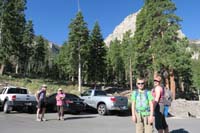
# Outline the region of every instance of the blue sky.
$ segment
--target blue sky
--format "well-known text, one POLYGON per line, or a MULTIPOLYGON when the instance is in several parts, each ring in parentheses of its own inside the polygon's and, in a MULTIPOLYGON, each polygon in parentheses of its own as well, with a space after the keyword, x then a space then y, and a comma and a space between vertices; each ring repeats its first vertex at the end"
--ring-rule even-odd
MULTIPOLYGON (((69 31, 68 27, 72 19, 76 16, 78 9, 78 0, 27 0, 27 4, 26 17, 27 20, 32 20, 34 25, 35 35, 41 35, 50 41, 55 43, 61 45, 67 40, 69 31)), ((100 25, 102 34, 105 39, 109 34, 113 32, 114 28, 124 20, 124 18, 132 13, 137 12, 143 5, 143 0, 79 0, 81 10, 83 14, 85 22, 88 24, 88 29, 92 30, 95 22, 98 21, 100 25)), ((177 9, 176 14, 184 20, 180 23, 182 28, 183 33, 190 39, 200 39, 200 16, 199 14, 200 10, 199 6, 200 2, 199 0, 172 0, 176 5, 177 9)))

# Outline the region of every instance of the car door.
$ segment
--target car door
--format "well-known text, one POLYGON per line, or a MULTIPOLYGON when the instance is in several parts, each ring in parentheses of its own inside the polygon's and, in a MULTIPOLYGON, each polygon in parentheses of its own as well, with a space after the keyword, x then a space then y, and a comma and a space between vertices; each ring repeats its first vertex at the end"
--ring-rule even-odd
POLYGON ((0 89, 0 107, 4 106, 3 105, 3 93, 5 90, 5 88, 1 88, 3 89, 0 89))
POLYGON ((4 106, 3 105, 4 100, 6 96, 5 94, 6 88, 3 88, 0 93, 0 107, 4 106))
POLYGON ((92 90, 87 90, 89 91, 85 91, 85 92, 81 94, 81 98, 84 99, 84 103, 85 103, 90 106, 92 106, 92 98, 91 93, 92 95, 92 90))

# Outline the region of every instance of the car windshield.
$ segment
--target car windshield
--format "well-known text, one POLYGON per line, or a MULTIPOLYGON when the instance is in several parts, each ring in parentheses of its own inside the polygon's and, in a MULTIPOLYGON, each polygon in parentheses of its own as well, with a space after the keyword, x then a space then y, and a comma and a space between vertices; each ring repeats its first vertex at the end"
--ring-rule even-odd
POLYGON ((26 89, 18 88, 10 88, 7 93, 10 94, 27 94, 27 90, 26 89))

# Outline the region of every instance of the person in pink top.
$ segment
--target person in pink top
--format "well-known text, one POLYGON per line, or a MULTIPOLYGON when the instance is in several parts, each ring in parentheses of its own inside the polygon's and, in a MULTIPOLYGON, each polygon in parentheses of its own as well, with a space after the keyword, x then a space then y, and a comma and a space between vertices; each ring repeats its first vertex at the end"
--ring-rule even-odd
POLYGON ((65 93, 64 94, 62 88, 59 88, 56 96, 56 101, 58 102, 56 102, 58 114, 58 120, 64 120, 64 108, 63 107, 64 103, 65 93))
POLYGON ((154 78, 154 88, 152 90, 152 94, 154 98, 154 107, 155 123, 155 128, 157 129, 158 133, 169 133, 169 130, 168 125, 165 119, 164 114, 164 100, 163 102, 164 95, 164 91, 162 86, 161 85, 161 76, 157 75, 154 78))

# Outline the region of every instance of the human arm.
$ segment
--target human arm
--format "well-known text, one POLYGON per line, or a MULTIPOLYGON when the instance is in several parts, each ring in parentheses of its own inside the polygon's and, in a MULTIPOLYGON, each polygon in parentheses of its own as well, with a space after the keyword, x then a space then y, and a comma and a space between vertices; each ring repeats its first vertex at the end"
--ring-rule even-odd
POLYGON ((155 94, 154 103, 153 104, 155 110, 155 108, 159 102, 159 101, 161 94, 161 90, 162 90, 161 86, 156 86, 155 89, 155 94))
POLYGON ((135 97, 136 93, 134 90, 131 96, 131 103, 132 101, 131 106, 132 116, 132 120, 135 124, 137 120, 136 117, 136 109, 135 108, 136 104, 135 106, 136 102, 136 95, 135 97))
POLYGON ((136 114, 135 105, 135 101, 132 101, 132 107, 131 105, 132 115, 132 120, 135 124, 137 121, 136 114))
POLYGON ((148 123, 152 124, 154 120, 154 115, 153 117, 154 113, 154 98, 151 92, 149 90, 148 94, 149 104, 150 110, 150 114, 148 118, 148 123))
POLYGON ((39 91, 37 91, 35 95, 36 101, 39 102, 39 91))
POLYGON ((62 100, 64 100, 65 96, 64 92, 61 97, 62 100))
POLYGON ((148 123, 152 124, 154 120, 154 116, 153 115, 154 111, 153 100, 151 100, 150 102, 149 100, 150 110, 150 116, 148 118, 148 123))

